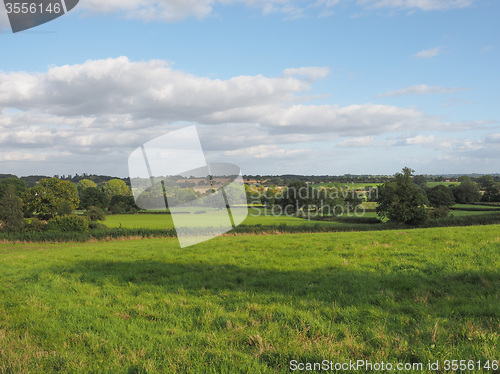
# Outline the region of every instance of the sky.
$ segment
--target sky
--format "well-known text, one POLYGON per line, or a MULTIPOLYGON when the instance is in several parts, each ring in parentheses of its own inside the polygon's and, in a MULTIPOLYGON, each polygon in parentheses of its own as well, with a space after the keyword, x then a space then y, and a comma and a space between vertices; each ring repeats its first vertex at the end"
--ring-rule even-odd
POLYGON ((500 22, 500 2, 496 0, 83 0, 68 14, 29 30, 13 33, 9 25, 5 7, 0 3, 0 172, 18 175, 61 175, 91 173, 128 177, 128 157, 137 147, 159 136, 190 125, 196 125, 208 162, 228 162, 240 166, 243 174, 302 174, 306 175, 393 174, 408 166, 418 174, 500 173, 500 22))

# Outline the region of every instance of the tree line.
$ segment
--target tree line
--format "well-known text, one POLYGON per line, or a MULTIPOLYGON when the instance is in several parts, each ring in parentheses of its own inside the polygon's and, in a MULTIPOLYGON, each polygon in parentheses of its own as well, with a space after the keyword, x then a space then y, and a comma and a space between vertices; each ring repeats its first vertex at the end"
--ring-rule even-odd
POLYGON ((66 180, 62 180, 55 177, 42 179, 31 188, 23 179, 15 177, 8 177, 0 180, 0 224, 3 231, 19 231, 25 228, 30 228, 36 231, 40 231, 44 221, 53 226, 82 225, 83 229, 88 225, 85 220, 95 221, 105 219, 105 210, 114 213, 121 213, 138 211, 129 186, 121 179, 111 179, 99 186, 94 182, 88 179, 82 179, 76 184, 66 180), (87 210, 85 217, 75 217, 73 213, 77 209, 87 210))

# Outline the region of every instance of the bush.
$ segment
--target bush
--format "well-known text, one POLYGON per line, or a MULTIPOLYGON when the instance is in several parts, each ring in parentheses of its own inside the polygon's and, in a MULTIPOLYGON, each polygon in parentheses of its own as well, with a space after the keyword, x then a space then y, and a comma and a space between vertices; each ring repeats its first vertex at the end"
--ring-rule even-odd
POLYGON ((49 220, 47 226, 47 230, 51 231, 70 232, 78 232, 83 233, 88 232, 89 228, 89 220, 85 217, 71 215, 69 216, 57 216, 49 220))
POLYGON ((22 230, 24 223, 23 215, 22 202, 20 198, 15 194, 15 190, 13 185, 9 185, 3 196, 0 200, 0 214, 1 230, 9 232, 18 232, 22 230))
POLYGON ((106 217, 104 212, 101 208, 94 206, 92 206, 87 209, 86 216, 92 221, 106 220, 105 219, 106 217))
POLYGON ((448 216, 449 212, 449 208, 445 206, 440 206, 440 207, 430 210, 430 218, 444 218, 448 216))
POLYGON ((40 232, 44 231, 47 225, 47 222, 41 220, 36 217, 32 217, 34 218, 25 219, 25 222, 24 231, 33 232, 40 232))

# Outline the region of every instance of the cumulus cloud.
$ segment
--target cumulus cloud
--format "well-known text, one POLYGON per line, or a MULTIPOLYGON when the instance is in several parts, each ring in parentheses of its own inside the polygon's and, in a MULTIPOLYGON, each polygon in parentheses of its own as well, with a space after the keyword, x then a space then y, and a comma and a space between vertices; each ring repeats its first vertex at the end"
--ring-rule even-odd
MULTIPOLYGON (((126 175, 126 160, 128 153, 148 140, 188 124, 198 124, 203 147, 208 153, 257 159, 306 160, 310 155, 310 143, 331 141, 344 138, 339 147, 369 146, 374 137, 407 132, 436 131, 464 131, 484 126, 486 122, 448 123, 415 109, 388 105, 356 104, 346 106, 332 105, 318 105, 304 100, 303 94, 310 90, 314 81, 328 74, 328 69, 319 67, 286 68, 279 77, 251 76, 239 76, 224 80, 197 76, 173 68, 171 63, 157 60, 134 62, 125 57, 101 60, 91 60, 82 64, 51 67, 45 72, 0 72, 0 146, 5 153, 2 157, 7 162, 37 159, 53 164, 55 173, 63 173, 55 166, 82 164, 104 169, 104 165, 122 165, 121 175, 126 175)), ((416 138, 411 144, 426 144, 416 138)))
POLYGON ((465 90, 464 88, 456 87, 429 86, 424 84, 421 84, 393 91, 389 91, 383 94, 378 95, 377 97, 393 97, 409 95, 415 95, 438 94, 444 94, 460 92, 465 90))
POLYGON ((428 59, 436 56, 439 55, 442 49, 442 47, 436 47, 436 48, 420 51, 413 56, 419 59, 428 59))
POLYGON ((283 158, 298 157, 311 152, 311 150, 307 149, 289 149, 285 148, 275 145, 260 145, 256 146, 250 147, 229 151, 224 152, 224 156, 240 156, 260 158, 283 158))

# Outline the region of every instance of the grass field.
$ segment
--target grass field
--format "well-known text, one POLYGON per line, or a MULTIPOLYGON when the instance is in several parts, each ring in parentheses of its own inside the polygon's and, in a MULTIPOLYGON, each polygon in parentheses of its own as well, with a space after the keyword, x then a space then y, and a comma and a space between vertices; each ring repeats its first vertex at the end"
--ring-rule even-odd
POLYGON ((440 360, 442 373, 444 359, 498 360, 500 356, 500 227, 492 226, 351 233, 220 237, 193 247, 179 249, 175 238, 80 244, 0 244, 0 372, 5 373, 202 373, 289 373, 289 360, 316 362, 326 359, 338 362, 361 359, 376 362, 423 362, 440 360))
POLYGON ((479 205, 471 204, 456 204, 452 207, 455 209, 472 209, 491 210, 496 210, 500 208, 500 206, 479 205))
MULTIPOLYGON (((359 189, 363 189, 368 186, 370 186, 374 188, 378 186, 384 184, 382 183, 339 183, 338 185, 342 187, 348 186, 349 188, 357 190, 359 189)), ((440 185, 448 186, 450 185, 454 185, 456 186, 460 184, 460 182, 427 182, 426 185, 430 188, 440 185)), ((315 188, 322 186, 326 187, 329 186, 336 186, 332 183, 322 183, 318 184, 315 184, 311 186, 315 188)))
MULTIPOLYGON (((108 215, 102 223, 111 228, 117 227, 132 228, 173 228, 173 224, 172 217, 167 214, 123 214, 119 215, 108 215)), ((242 224, 251 226, 258 225, 268 226, 285 224, 290 226, 301 225, 322 225, 343 224, 339 222, 318 221, 283 215, 279 216, 273 215, 268 210, 266 214, 264 208, 250 208, 249 215, 242 224)), ((457 209, 464 209, 468 208, 485 209, 480 211, 452 210, 449 214, 454 216, 477 215, 486 214, 490 212, 494 207, 458 204, 454 206, 457 209)), ((197 223, 204 223, 205 217, 203 214, 192 214, 188 216, 194 226, 197 223)), ((377 213, 370 210, 363 215, 364 218, 378 218, 377 213)), ((376 209, 376 203, 369 202, 364 202, 365 209, 376 209)))
MULTIPOLYGON (((121 226, 125 228, 135 228, 139 227, 156 228, 173 228, 172 216, 165 214, 134 214, 130 215, 124 214, 122 215, 109 215, 102 223, 111 228, 121 226)), ((251 208, 248 216, 243 223, 245 225, 278 225, 282 224, 291 225, 299 225, 318 224, 318 221, 309 221, 305 219, 283 215, 280 216, 272 215, 269 210, 267 214, 263 208, 251 208)), ((202 224, 205 218, 203 214, 192 214, 188 217, 193 220, 193 226, 197 221, 202 224)), ((330 225, 336 223, 330 222, 321 222, 320 225, 330 225)))

